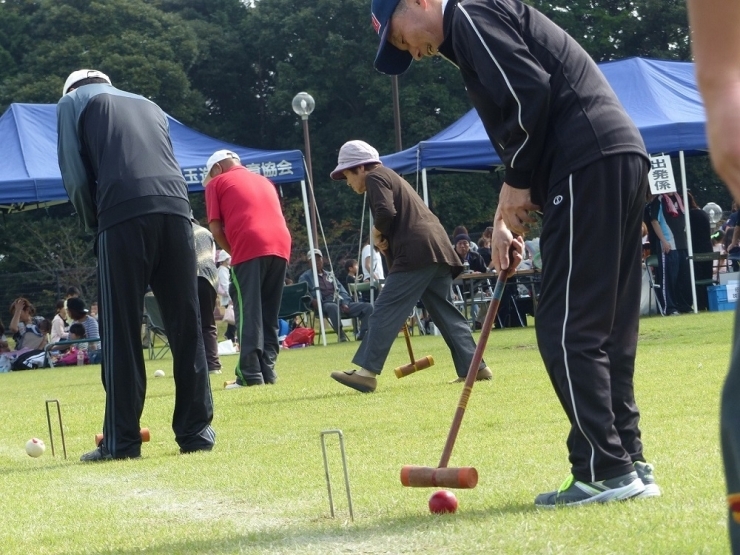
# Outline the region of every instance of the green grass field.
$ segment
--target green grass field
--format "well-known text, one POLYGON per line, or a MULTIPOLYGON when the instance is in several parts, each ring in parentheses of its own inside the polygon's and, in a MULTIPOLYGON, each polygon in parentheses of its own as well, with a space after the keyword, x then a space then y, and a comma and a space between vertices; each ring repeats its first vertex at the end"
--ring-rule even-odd
POLYGON ((221 386, 230 376, 235 357, 223 357, 224 375, 212 376, 217 444, 213 452, 180 456, 169 424, 174 400, 170 359, 147 361, 149 384, 142 425, 150 428, 153 440, 142 448, 143 459, 83 465, 78 456, 94 447, 93 435, 101 430, 104 398, 97 365, 0 374, 0 554, 156 553, 161 554, 210 553, 382 554, 475 553, 530 554, 679 554, 728 552, 723 476, 718 441, 718 398, 728 361, 733 314, 728 312, 642 320, 636 386, 647 458, 656 465, 656 476, 664 494, 659 498, 579 508, 535 510, 532 499, 540 492, 557 488, 570 471, 564 444, 568 426, 539 359, 533 329, 495 331, 489 339, 486 360, 495 372, 493 382, 476 383, 450 465, 477 467, 480 477, 477 489, 456 491, 461 507, 455 515, 429 515, 426 501, 434 490, 402 488, 398 476, 402 464, 437 465, 461 387, 446 383, 455 376, 442 337, 413 337, 416 356, 434 355, 436 366, 398 381, 390 369, 408 361, 403 338, 398 336, 375 394, 363 395, 344 388, 327 377, 331 370, 349 368, 356 342, 284 351, 278 359, 278 385, 225 391, 221 386), (349 520, 336 438, 328 442, 337 518, 330 518, 319 433, 336 427, 344 431, 355 517, 349 520), (69 459, 63 460, 59 435, 55 433, 56 458, 51 456, 44 405, 47 398, 61 401, 69 459), (47 441, 46 455, 36 460, 25 455, 24 443, 34 435, 47 441), (166 378, 150 378, 161 367, 166 378))

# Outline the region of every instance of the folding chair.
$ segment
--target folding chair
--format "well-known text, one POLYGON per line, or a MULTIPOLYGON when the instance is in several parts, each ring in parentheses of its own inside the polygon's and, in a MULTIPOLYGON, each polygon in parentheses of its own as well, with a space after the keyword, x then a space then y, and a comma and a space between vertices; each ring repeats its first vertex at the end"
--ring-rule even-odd
POLYGON ((145 295, 144 300, 144 304, 146 323, 146 328, 148 339, 148 348, 150 361, 164 356, 170 349, 159 305, 154 295, 145 295), (155 341, 158 337, 164 344, 155 348, 155 341))
POLYGON ((693 253, 692 258, 693 262, 706 262, 713 261, 713 277, 701 280, 695 280, 695 286, 702 286, 704 285, 709 286, 719 284, 719 262, 721 258, 721 253, 717 252, 705 252, 701 253, 693 253), (715 266, 714 261, 718 261, 715 266))
POLYGON ((309 327, 311 309, 310 305, 311 297, 309 293, 308 284, 305 282, 298 282, 298 283, 284 286, 281 301, 278 318, 292 322, 295 318, 299 318, 301 325, 309 327))

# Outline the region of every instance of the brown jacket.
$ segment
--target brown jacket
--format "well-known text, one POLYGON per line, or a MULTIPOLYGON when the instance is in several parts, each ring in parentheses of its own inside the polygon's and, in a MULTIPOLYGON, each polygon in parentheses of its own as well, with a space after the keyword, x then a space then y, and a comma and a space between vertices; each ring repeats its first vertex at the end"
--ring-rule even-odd
POLYGON ((390 273, 420 269, 432 264, 448 264, 452 269, 452 274, 454 278, 462 271, 462 263, 453 248, 445 230, 437 218, 423 202, 421 198, 404 179, 391 170, 381 165, 369 172, 366 178, 366 187, 375 226, 388 241, 389 248, 386 254, 390 273))

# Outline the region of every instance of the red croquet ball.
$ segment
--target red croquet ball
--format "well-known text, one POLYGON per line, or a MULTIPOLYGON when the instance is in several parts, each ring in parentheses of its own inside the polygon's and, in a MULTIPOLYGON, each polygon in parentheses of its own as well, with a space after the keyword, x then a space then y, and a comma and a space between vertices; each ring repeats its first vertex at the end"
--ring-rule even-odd
POLYGON ((434 493, 429 500, 429 509, 431 513, 439 514, 444 513, 455 513, 458 507, 458 500, 452 492, 445 490, 441 490, 434 493))

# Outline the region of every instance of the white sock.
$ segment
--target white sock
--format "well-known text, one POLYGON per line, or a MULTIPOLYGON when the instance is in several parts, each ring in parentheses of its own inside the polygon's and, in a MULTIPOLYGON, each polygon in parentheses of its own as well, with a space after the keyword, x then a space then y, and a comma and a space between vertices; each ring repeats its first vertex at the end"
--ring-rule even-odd
POLYGON ((356 371, 356 374, 363 377, 374 378, 376 378, 377 374, 368 370, 362 369, 356 371))

